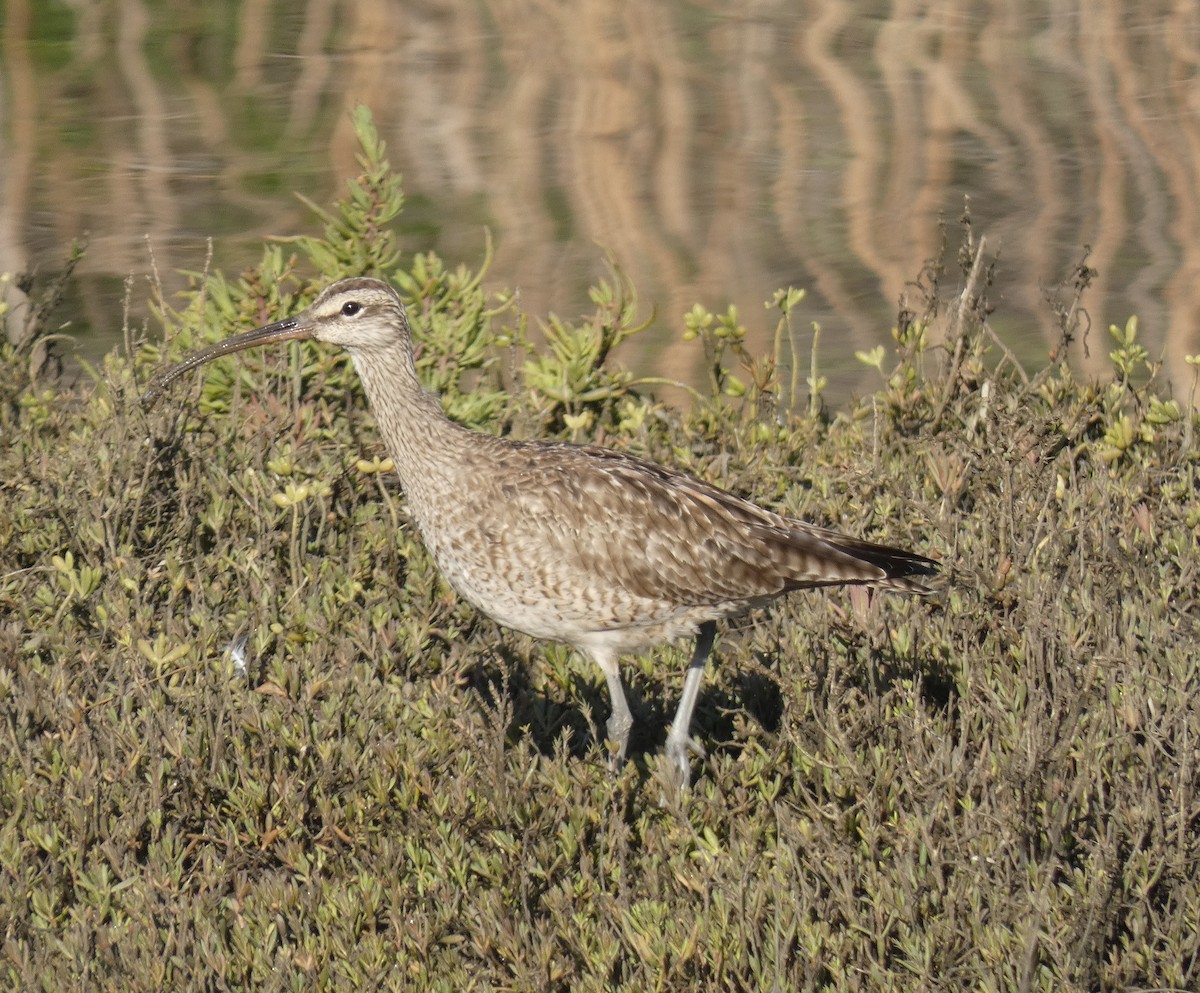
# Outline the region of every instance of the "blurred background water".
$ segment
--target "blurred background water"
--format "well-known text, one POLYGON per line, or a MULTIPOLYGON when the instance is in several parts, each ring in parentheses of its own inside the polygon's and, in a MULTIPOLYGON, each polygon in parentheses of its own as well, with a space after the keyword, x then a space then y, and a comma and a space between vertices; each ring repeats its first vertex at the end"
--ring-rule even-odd
POLYGON ((1028 364, 1038 365, 1057 336, 1044 290, 1068 277, 1087 244, 1099 276, 1084 301, 1095 326, 1075 365, 1095 373, 1107 365, 1107 326, 1137 312, 1144 340, 1180 389, 1191 379, 1182 357, 1200 348, 1200 7, 1194 0, 900 0, 877 2, 754 0, 245 0, 196 4, 175 0, 4 0, 0 57, 0 271, 54 273, 73 239, 88 232, 91 246, 61 313, 92 356, 118 341, 126 276, 135 276, 133 301, 143 315, 152 265, 169 286, 183 286, 180 270, 202 270, 212 238, 212 264, 233 273, 254 264, 263 236, 314 232, 319 226, 293 190, 326 205, 356 170, 349 112, 360 101, 371 108, 409 199, 401 225, 406 253, 434 249, 452 263, 479 264, 489 228, 497 245, 488 285, 518 289, 525 312, 571 317, 589 310, 586 288, 604 272, 606 251, 628 273, 659 319, 642 352, 622 357, 640 373, 692 378, 697 348, 679 343, 683 314, 696 300, 717 311, 733 302, 763 348, 776 322, 762 304, 780 286, 806 288, 797 326, 822 322, 822 354, 837 393, 865 387, 878 375, 853 361, 853 351, 888 342, 901 294, 938 246, 940 216, 953 225, 969 195, 975 231, 1002 254, 994 326, 1028 364))

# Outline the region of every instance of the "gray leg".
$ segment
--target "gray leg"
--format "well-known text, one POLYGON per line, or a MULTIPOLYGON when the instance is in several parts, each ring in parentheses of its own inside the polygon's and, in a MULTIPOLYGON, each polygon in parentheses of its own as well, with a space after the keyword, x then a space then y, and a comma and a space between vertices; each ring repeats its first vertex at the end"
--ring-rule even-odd
POLYGON ((701 625, 697 637, 694 652, 687 671, 681 699, 668 735, 665 750, 667 757, 674 767, 681 787, 686 787, 690 779, 690 763, 689 752, 693 751, 700 755, 704 754, 703 749, 689 736, 690 726, 703 678, 705 664, 711 652, 715 636, 715 622, 709 621, 701 625))
POLYGON ((626 699, 620 677, 617 657, 593 657, 594 661, 599 665, 605 676, 610 696, 611 714, 606 725, 607 737, 619 745, 614 761, 614 771, 620 766, 625 757, 633 721, 626 699))

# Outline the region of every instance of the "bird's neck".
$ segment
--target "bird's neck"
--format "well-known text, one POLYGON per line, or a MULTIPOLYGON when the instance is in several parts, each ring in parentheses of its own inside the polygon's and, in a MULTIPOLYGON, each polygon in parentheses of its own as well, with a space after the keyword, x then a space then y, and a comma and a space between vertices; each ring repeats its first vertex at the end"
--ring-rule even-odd
POLYGON ((450 420, 445 414, 437 397, 423 388, 419 381, 410 351, 399 345, 392 347, 353 350, 351 355, 382 436, 410 502, 434 497, 439 484, 437 477, 452 471, 469 430, 450 420))

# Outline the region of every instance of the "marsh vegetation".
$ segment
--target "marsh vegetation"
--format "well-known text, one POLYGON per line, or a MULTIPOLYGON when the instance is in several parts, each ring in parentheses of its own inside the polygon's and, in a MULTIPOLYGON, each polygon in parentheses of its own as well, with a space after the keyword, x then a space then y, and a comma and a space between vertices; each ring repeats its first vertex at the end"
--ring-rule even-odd
POLYGON ((484 293, 479 269, 401 252, 390 229, 403 198, 368 121, 359 119, 362 174, 312 237, 265 243, 260 264, 239 276, 201 272, 183 298, 154 301, 163 336, 136 334, 73 388, 54 384, 31 358, 50 325, 0 355, 0 977, 19 989, 803 990, 1194 990, 1200 977, 1200 818, 1196 416, 1190 403, 1166 399, 1130 315, 1085 328, 1086 265, 1061 290, 1057 312, 1063 344, 1087 332, 1114 367, 1100 382, 1075 376, 1062 351, 1040 369, 1023 369, 988 332, 997 269, 966 220, 915 278, 894 330, 861 359, 880 371, 877 390, 835 410, 824 406, 801 294, 786 290, 755 315, 697 304, 682 323, 684 343, 702 351, 710 382, 685 409, 669 408, 619 363, 619 345, 646 320, 632 280, 618 273, 592 291, 593 313, 571 319, 524 315, 510 296, 484 293), (224 360, 150 411, 137 401, 152 373, 191 347, 293 311, 331 278, 368 270, 396 280, 420 340, 419 369, 454 417, 487 431, 600 442, 674 464, 787 513, 937 556, 946 578, 933 600, 818 592, 793 596, 724 633, 694 727, 709 749, 689 795, 663 805, 656 764, 687 656, 664 651, 626 666, 638 727, 631 763, 614 780, 596 738, 605 718, 603 677, 566 651, 502 631, 453 597, 412 532, 353 371, 334 349, 306 344, 224 360), (745 325, 765 321, 775 353, 757 355, 745 345, 745 325))

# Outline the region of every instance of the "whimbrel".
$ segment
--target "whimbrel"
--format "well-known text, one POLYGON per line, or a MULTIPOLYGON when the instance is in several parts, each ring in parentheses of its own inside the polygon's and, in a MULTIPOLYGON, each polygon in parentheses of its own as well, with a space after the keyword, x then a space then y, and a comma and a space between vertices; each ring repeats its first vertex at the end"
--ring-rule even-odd
POLYGON ((500 624, 537 638, 566 643, 597 664, 605 676, 612 706, 606 729, 623 760, 633 722, 617 667, 620 656, 693 635, 697 640, 665 747, 674 774, 685 785, 689 777, 689 750, 701 751, 690 736, 691 721, 718 620, 763 604, 793 589, 857 583, 911 593, 929 593, 916 577, 935 574, 937 565, 925 556, 857 539, 776 514, 689 475, 621 451, 556 442, 512 440, 475 432, 448 419, 437 398, 419 384, 406 310, 394 289, 380 280, 362 277, 337 280, 297 315, 230 338, 197 352, 157 378, 144 395, 151 401, 182 374, 214 358, 246 348, 293 339, 313 338, 343 346, 351 355, 406 495, 410 515, 441 573, 464 599, 500 624))

